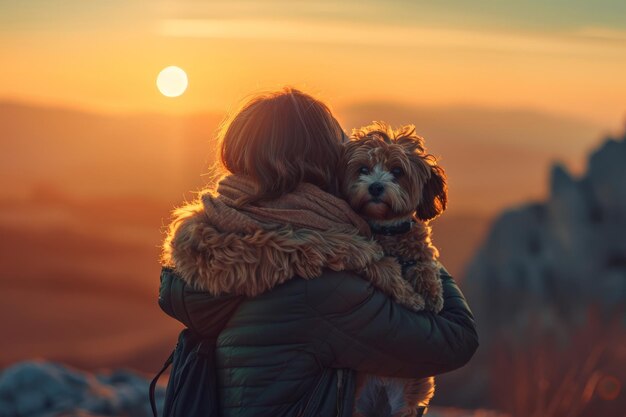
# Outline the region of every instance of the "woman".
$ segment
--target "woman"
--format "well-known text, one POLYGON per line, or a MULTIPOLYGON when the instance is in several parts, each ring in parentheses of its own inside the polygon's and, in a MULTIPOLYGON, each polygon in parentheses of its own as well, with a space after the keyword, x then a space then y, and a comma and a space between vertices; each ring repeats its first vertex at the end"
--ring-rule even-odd
MULTIPOLYGON (((398 274, 396 260, 383 257, 381 248, 373 241, 367 224, 338 197, 335 173, 344 133, 326 105, 297 90, 289 89, 280 92, 259 96, 248 102, 223 126, 219 134, 219 149, 224 173, 215 190, 202 192, 197 201, 177 210, 164 245, 160 305, 169 314, 183 323, 200 340, 206 340, 216 374, 208 380, 215 382, 220 416, 351 416, 353 408, 356 371, 396 377, 419 378, 458 369, 472 357, 478 345, 472 314, 453 278, 441 267, 445 304, 440 314, 410 311, 374 288, 366 279, 369 273, 398 274)), ((184 391, 188 402, 199 400, 207 381, 182 381, 178 372, 169 387, 168 400, 184 391)), ((165 407, 174 414, 171 403, 165 407)))

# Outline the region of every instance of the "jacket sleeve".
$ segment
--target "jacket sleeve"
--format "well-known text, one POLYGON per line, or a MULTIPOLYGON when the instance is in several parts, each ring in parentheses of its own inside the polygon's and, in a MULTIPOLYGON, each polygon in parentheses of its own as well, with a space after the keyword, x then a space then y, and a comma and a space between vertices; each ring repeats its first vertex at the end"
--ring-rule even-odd
POLYGON ((417 378, 445 373, 461 367, 469 361, 478 347, 478 339, 473 316, 462 293, 449 273, 442 267, 441 276, 443 287, 444 305, 439 314, 428 312, 414 312, 395 302, 388 296, 379 291, 367 281, 355 274, 344 272, 331 272, 307 283, 307 303, 314 310, 320 328, 314 333, 322 335, 318 343, 326 353, 328 367, 347 368, 383 376, 417 378))

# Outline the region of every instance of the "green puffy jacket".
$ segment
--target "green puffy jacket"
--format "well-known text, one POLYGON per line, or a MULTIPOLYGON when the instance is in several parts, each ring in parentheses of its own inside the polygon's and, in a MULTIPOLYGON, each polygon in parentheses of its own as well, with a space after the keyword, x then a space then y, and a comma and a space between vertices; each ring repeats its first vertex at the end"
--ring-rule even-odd
POLYGON ((164 269, 161 280, 159 304, 164 311, 192 330, 208 338, 217 337, 216 354, 217 378, 221 412, 224 417, 351 416, 354 400, 356 371, 395 377, 419 378, 449 372, 466 364, 478 348, 478 339, 472 314, 459 288, 445 269, 441 270, 445 300, 443 310, 438 314, 427 312, 414 312, 394 302, 364 279, 353 273, 324 270, 321 276, 307 280, 295 277, 255 297, 214 296, 206 292, 192 289, 171 270, 164 269))

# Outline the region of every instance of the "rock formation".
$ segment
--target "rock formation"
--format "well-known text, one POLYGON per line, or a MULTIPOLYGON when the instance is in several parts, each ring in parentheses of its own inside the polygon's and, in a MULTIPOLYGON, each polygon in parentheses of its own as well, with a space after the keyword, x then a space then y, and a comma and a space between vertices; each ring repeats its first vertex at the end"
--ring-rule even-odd
POLYGON ((501 329, 524 325, 531 315, 540 317, 544 326, 549 327, 563 322, 572 323, 581 322, 587 306, 599 305, 607 311, 626 301, 626 135, 621 138, 610 138, 590 157, 586 173, 580 178, 573 178, 561 164, 553 165, 550 181, 550 194, 546 201, 527 205, 504 212, 494 223, 486 240, 469 267, 463 284, 482 331, 481 338, 486 342, 501 329))
POLYGON ((620 138, 610 138, 590 156, 586 173, 576 179, 560 164, 554 165, 551 170, 549 195, 545 201, 532 203, 506 211, 494 222, 485 241, 470 264, 462 284, 476 318, 481 346, 470 364, 455 375, 445 389, 464 406, 485 405, 505 411, 514 416, 540 415, 613 416, 613 411, 626 407, 625 385, 626 365, 624 361, 626 310, 626 133, 620 138))
MULTIPOLYGON (((0 372, 0 417, 41 417, 62 415, 67 416, 123 416, 146 417, 152 416, 148 396, 149 379, 131 371, 118 370, 110 373, 90 374, 53 362, 35 361, 17 363, 0 372)), ((164 396, 165 388, 157 386, 156 395, 157 403, 160 409, 164 396)))

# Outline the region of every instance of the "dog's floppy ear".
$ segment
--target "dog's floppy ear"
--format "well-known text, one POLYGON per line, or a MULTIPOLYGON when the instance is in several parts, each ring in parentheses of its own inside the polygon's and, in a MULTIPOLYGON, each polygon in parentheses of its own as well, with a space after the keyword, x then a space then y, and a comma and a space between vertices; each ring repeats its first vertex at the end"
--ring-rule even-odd
POLYGON ((416 212, 418 218, 423 221, 431 220, 438 216, 446 209, 447 201, 447 189, 446 176, 443 168, 437 165, 430 165, 431 175, 423 186, 421 202, 418 205, 416 212))

